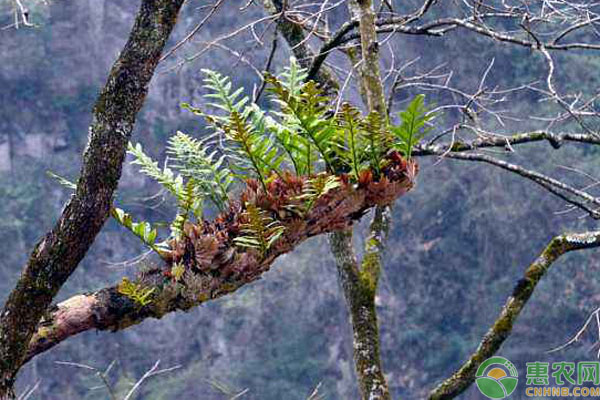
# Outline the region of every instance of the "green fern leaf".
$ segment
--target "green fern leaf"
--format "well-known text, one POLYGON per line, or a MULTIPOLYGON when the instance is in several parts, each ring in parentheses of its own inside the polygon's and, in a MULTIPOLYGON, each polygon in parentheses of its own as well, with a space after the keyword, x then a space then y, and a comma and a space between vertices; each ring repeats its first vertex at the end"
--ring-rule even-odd
POLYGON ((411 159, 412 150, 415 145, 425 136, 430 129, 427 125, 436 115, 429 113, 424 101, 424 95, 417 95, 408 106, 406 110, 400 113, 401 124, 397 126, 392 126, 391 129, 396 138, 395 148, 402 152, 407 159, 411 159))
MULTIPOLYGON (((225 159, 225 155, 220 155, 215 151, 209 154, 207 153, 208 145, 206 140, 203 141, 197 140, 181 132, 179 132, 170 138, 167 152, 173 159, 174 167, 186 178, 194 181, 194 195, 208 199, 221 211, 226 210, 228 199, 228 194, 234 184, 235 178, 226 164, 225 159)), ((191 210, 201 209, 201 204, 191 206, 191 210)), ((200 213, 194 210, 194 214, 197 218, 200 213)))
POLYGON ((281 236, 286 228, 280 224, 280 222, 270 217, 266 211, 259 209, 256 205, 248 203, 246 206, 245 216, 248 221, 241 226, 241 231, 242 235, 234 239, 234 243, 241 247, 253 248, 258 250, 264 256, 269 249, 281 236))

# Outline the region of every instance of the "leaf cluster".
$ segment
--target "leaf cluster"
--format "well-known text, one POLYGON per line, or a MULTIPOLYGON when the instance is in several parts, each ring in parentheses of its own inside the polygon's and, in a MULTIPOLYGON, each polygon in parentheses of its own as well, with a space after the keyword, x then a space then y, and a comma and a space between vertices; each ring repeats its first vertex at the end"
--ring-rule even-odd
MULTIPOLYGON (((359 109, 347 103, 342 105, 338 111, 331 110, 332 99, 312 81, 305 82, 306 72, 292 59, 290 66, 278 77, 266 73, 265 77, 273 100, 273 108, 266 111, 250 101, 241 88, 234 88, 229 78, 211 70, 204 70, 205 104, 202 109, 184 103, 183 107, 203 117, 211 132, 200 141, 180 131, 168 140, 167 159, 162 167, 144 152, 140 144, 129 145, 129 153, 135 158, 131 163, 139 166, 142 173, 154 179, 177 200, 178 212, 171 225, 171 237, 177 238, 181 236, 186 222, 193 218, 200 220, 206 207, 211 207, 220 212, 227 210, 230 194, 237 184, 252 178, 260 182, 263 191, 267 192, 271 181, 278 178, 284 181, 290 170, 298 176, 308 176, 300 199, 304 201, 304 213, 311 209, 316 199, 339 185, 338 175, 346 174, 349 180, 357 182, 366 171, 378 180, 388 152, 394 150, 401 152, 407 160, 411 155, 412 149, 427 132, 433 116, 429 114, 423 96, 417 96, 400 115, 400 125, 392 126, 386 118, 374 113, 363 116, 359 109)), ((234 240, 238 246, 257 249, 264 254, 283 232, 282 225, 254 204, 244 204, 248 222, 242 229, 243 235, 234 240)), ((144 222, 135 223, 123 213, 116 219, 152 247, 157 232, 144 222)))
POLYGON ((146 306, 152 302, 152 296, 156 289, 155 287, 147 287, 138 282, 132 282, 127 278, 123 276, 122 280, 117 287, 117 291, 121 294, 126 296, 137 304, 141 306, 146 306))
POLYGON ((268 250, 281 236, 285 229, 279 221, 270 216, 268 212, 259 208, 255 204, 248 203, 246 206, 245 216, 247 221, 241 227, 241 231, 243 235, 239 236, 234 239, 234 243, 239 246, 258 249, 263 256, 268 250))

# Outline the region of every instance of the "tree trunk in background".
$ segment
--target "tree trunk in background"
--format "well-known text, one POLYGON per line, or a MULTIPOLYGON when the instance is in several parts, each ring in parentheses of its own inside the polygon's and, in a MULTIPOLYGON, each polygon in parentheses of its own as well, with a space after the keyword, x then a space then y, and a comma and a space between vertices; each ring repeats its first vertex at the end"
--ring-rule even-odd
POLYGON ((143 0, 127 43, 113 67, 106 84, 95 105, 88 144, 83 157, 83 163, 77 189, 55 226, 36 246, 26 265, 16 286, 10 295, 0 316, 0 399, 11 399, 15 397, 13 386, 16 375, 23 363, 33 333, 54 297, 85 255, 109 215, 114 193, 119 180, 128 142, 138 113, 142 106, 151 80, 163 49, 176 22, 177 16, 184 0, 143 0))
MULTIPOLYGON (((314 52, 309 45, 302 27, 281 15, 276 19, 277 29, 285 39, 298 62, 302 67, 308 70, 315 56, 314 52)), ((323 86, 329 92, 333 92, 340 87, 332 70, 324 64, 315 74, 314 80, 323 86)), ((285 12, 285 2, 281 0, 261 0, 262 5, 269 14, 274 15, 280 14, 285 12)))
MULTIPOLYGON (((352 232, 333 233, 330 238, 330 245, 337 265, 339 277, 347 303, 352 325, 355 369, 357 374, 360 392, 362 400, 391 400, 389 389, 384 375, 380 354, 379 338, 375 300, 382 263, 382 255, 389 222, 387 207, 376 207, 370 227, 370 234, 366 242, 365 252, 361 265, 357 262, 352 243, 352 232)), ((349 0, 348 7, 351 15, 359 21, 362 60, 359 70, 361 92, 369 112, 376 112, 383 118, 387 118, 387 110, 380 73, 378 44, 375 23, 375 14, 371 0, 349 0)))
POLYGON ((358 380, 361 399, 366 400, 391 400, 387 383, 382 369, 375 299, 381 267, 380 255, 383 250, 383 236, 377 236, 387 230, 387 209, 377 207, 371 228, 372 233, 367 242, 366 253, 360 268, 354 255, 351 232, 338 232, 330 235, 330 246, 336 261, 339 277, 347 304, 353 330, 353 343, 355 368, 358 380))

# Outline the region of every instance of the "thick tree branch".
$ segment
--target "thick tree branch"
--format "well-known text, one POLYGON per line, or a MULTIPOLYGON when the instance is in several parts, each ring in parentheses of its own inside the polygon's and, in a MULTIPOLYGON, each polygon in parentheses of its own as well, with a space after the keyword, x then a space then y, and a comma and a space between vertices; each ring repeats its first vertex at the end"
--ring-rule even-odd
POLYGON ((150 304, 141 305, 123 293, 118 286, 107 288, 94 293, 76 296, 51 308, 42 320, 29 346, 28 359, 48 349, 75 334, 92 329, 117 331, 141 322, 147 318, 160 318, 170 312, 189 309, 204 302, 233 292, 242 286, 258 279, 267 271, 278 256, 290 252, 299 244, 310 237, 334 231, 347 229, 370 208, 380 205, 389 204, 412 187, 417 165, 400 160, 390 164, 383 179, 359 184, 345 183, 317 199, 306 214, 288 213, 292 206, 296 209, 301 209, 303 203, 300 198, 306 178, 298 177, 293 185, 276 181, 267 195, 258 184, 249 186, 241 196, 241 201, 233 203, 228 213, 220 216, 215 222, 187 226, 184 239, 172 244, 171 263, 164 268, 141 273, 137 287, 151 288, 155 290, 150 304), (284 233, 265 254, 253 249, 243 250, 234 244, 233 239, 240 235, 241 220, 245 212, 242 206, 248 198, 284 217, 280 221, 285 228, 284 233), (173 278, 170 265, 186 265, 186 273, 180 278, 173 278), (272 190, 279 194, 273 199, 272 190))
POLYGON ((42 316, 59 290, 83 258, 108 216, 114 191, 118 184, 127 144, 135 122, 136 115, 142 106, 147 93, 147 89, 164 46, 174 26, 183 0, 143 0, 128 41, 112 69, 105 86, 95 105, 90 130, 89 142, 83 157, 83 164, 76 192, 66 206, 54 228, 38 243, 29 259, 15 288, 9 297, 0 316, 0 399, 13 397, 13 382, 26 354, 30 340, 42 316))
POLYGON ((348 307, 353 329, 354 358, 362 399, 391 399, 381 362, 379 334, 375 300, 380 275, 383 264, 382 257, 389 227, 389 207, 378 206, 375 210, 373 219, 370 226, 370 234, 367 239, 363 259, 359 268, 352 246, 352 232, 340 232, 332 234, 330 238, 330 245, 336 260, 340 280, 348 307))
POLYGON ((600 232, 587 232, 579 234, 566 234, 555 237, 533 263, 526 270, 523 277, 517 284, 505 304, 500 314, 490 329, 483 338, 477 349, 461 367, 449 378, 436 387, 429 395, 430 400, 452 399, 464 391, 474 382, 476 370, 482 362, 496 353, 511 333, 515 322, 533 293, 537 285, 547 272, 553 263, 561 256, 571 251, 600 247, 600 232))

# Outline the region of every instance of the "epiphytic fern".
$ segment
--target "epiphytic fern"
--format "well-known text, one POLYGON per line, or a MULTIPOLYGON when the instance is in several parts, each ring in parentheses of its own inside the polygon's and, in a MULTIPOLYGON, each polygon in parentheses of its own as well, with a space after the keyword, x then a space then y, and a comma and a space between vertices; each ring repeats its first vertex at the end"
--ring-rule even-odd
MULTIPOLYGON (((135 222, 132 216, 120 208, 113 206, 110 210, 110 214, 116 222, 123 226, 141 240, 146 245, 159 254, 160 254, 165 250, 161 247, 161 243, 157 243, 157 237, 158 231, 153 225, 146 221, 135 222)), ((76 184, 69 180, 52 172, 48 171, 48 175, 55 179, 63 186, 74 191, 76 188, 76 184)))
POLYGON ((243 87, 232 91, 232 84, 230 78, 222 75, 215 71, 204 69, 201 71, 205 74, 204 83, 204 87, 210 91, 203 96, 211 100, 207 105, 223 110, 228 114, 235 112, 241 113, 248 102, 248 97, 243 95, 243 87))
POLYGON ((290 57, 290 65, 284 68, 284 71, 280 75, 280 79, 283 86, 294 96, 300 95, 300 91, 308 75, 306 69, 301 68, 297 61, 294 57, 290 57))
POLYGON ((379 178, 380 172, 380 164, 382 159, 391 146, 392 144, 391 133, 380 115, 376 112, 370 112, 364 120, 362 125, 363 153, 368 161, 369 166, 372 170, 376 178, 379 178))
POLYGON ((242 179, 255 175, 266 189, 267 178, 273 173, 279 174, 283 156, 281 151, 275 144, 273 139, 266 129, 265 113, 255 104, 248 104, 248 98, 242 95, 242 89, 233 90, 229 78, 211 70, 204 70, 206 75, 205 86, 210 92, 204 96, 212 100, 208 105, 224 111, 224 115, 209 114, 197 108, 184 104, 185 107, 202 116, 213 127, 217 134, 223 135, 227 145, 224 151, 235 174, 242 179))
POLYGON ((191 178, 185 181, 183 174, 176 174, 166 163, 162 169, 158 167, 158 163, 144 153, 142 147, 139 143, 135 145, 129 143, 129 153, 135 157, 131 164, 140 165, 143 173, 154 179, 159 183, 170 193, 174 196, 177 202, 178 212, 170 226, 171 228, 172 236, 177 237, 182 233, 183 226, 188 219, 190 215, 201 218, 204 198, 203 193, 195 183, 195 179, 191 178))
POLYGON ((233 112, 230 117, 230 123, 223 126, 224 134, 230 142, 230 156, 233 161, 233 165, 239 170, 238 176, 249 171, 255 173, 265 190, 268 177, 273 173, 280 175, 280 167, 283 160, 282 154, 276 146, 270 141, 268 137, 255 130, 255 128, 252 124, 248 124, 243 115, 237 112, 233 112))
POLYGON ((163 168, 159 168, 159 163, 144 153, 142 146, 140 143, 135 144, 129 143, 127 152, 135 157, 131 164, 140 166, 141 172, 155 180, 179 201, 183 201, 185 196, 185 187, 183 178, 180 174, 175 174, 171 168, 169 168, 166 162, 163 168))
POLYGON ((396 139, 394 147, 400 151, 407 159, 411 158, 413 148, 425 135, 430 129, 427 125, 435 116, 427 111, 424 101, 424 95, 417 95, 408 106, 406 110, 400 113, 401 124, 397 126, 392 126, 391 129, 396 139))
POLYGON ((134 221, 132 216, 121 209, 116 207, 111 207, 111 215, 119 224, 123 226, 139 238, 142 242, 155 251, 160 254, 159 244, 156 242, 158 230, 149 223, 145 221, 135 222, 134 221))
MULTIPOLYGON (((278 219, 287 215, 268 212, 257 205, 259 199, 277 199, 277 207, 282 206, 294 211, 291 215, 302 217, 313 208, 317 200, 339 186, 342 181, 359 182, 380 179, 382 163, 391 158, 386 156, 390 150, 399 150, 407 158, 411 157, 413 147, 428 130, 427 126, 433 117, 427 113, 422 96, 417 96, 401 115, 401 125, 393 126, 374 112, 364 118, 359 110, 345 103, 336 115, 330 108, 331 99, 313 82, 304 82, 307 73, 294 60, 280 78, 265 74, 276 107, 268 112, 261 110, 258 105, 251 103, 242 89, 234 89, 230 79, 214 71, 204 70, 208 111, 185 104, 183 106, 206 120, 213 131, 204 140, 198 140, 179 132, 169 140, 168 153, 170 161, 161 166, 144 153, 141 145, 130 145, 129 151, 135 158, 133 162, 141 167, 141 171, 159 182, 177 200, 178 212, 171 225, 171 246, 183 244, 177 241, 184 235, 193 241, 198 238, 185 232, 186 222, 193 217, 200 221, 206 200, 222 213, 221 221, 227 221, 239 203, 228 201, 235 182, 255 178, 259 181, 266 196, 248 197, 254 199, 244 204, 240 236, 232 239, 238 247, 255 249, 264 255, 281 236, 285 228, 278 219), (305 181, 302 193, 297 195, 299 188, 295 187, 292 197, 281 195, 300 181, 305 181), (293 178, 287 169, 292 169, 299 178, 293 178)), ((155 250, 161 252, 160 243, 156 243, 158 232, 147 222, 133 222, 132 217, 121 210, 114 212, 115 219, 155 250)), ((182 271, 176 269, 173 273, 181 278, 182 271)))
POLYGON ((339 178, 334 175, 330 175, 326 173, 321 173, 307 180, 304 185, 302 194, 296 198, 304 201, 304 214, 311 210, 316 200, 330 191, 340 186, 341 184, 339 178))
POLYGON ((312 81, 306 83, 302 86, 297 94, 292 93, 280 80, 268 73, 265 78, 270 84, 276 100, 281 108, 280 116, 284 118, 284 123, 293 131, 305 139, 306 145, 306 154, 302 163, 306 165, 309 175, 313 170, 313 165, 318 161, 322 161, 327 171, 334 172, 332 156, 337 150, 341 139, 337 134, 332 117, 328 108, 331 99, 312 81), (316 150, 322 160, 314 160, 312 154, 316 150))
POLYGON ((201 141, 193 138, 181 132, 176 132, 178 133, 170 138, 167 153, 170 154, 174 161, 174 166, 182 175, 188 179, 193 179, 195 186, 201 194, 202 197, 209 199, 218 210, 223 211, 226 207, 229 193, 235 180, 233 175, 226 165, 225 155, 221 154, 220 156, 216 150, 208 153, 207 141, 201 141))
POLYGON ((268 250, 280 237, 283 233, 285 229, 280 222, 270 216, 266 211, 259 208, 255 204, 247 203, 245 212, 246 220, 241 229, 242 235, 233 239, 237 246, 253 248, 259 250, 264 255, 268 250))

